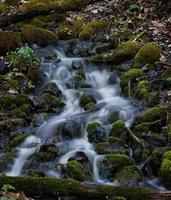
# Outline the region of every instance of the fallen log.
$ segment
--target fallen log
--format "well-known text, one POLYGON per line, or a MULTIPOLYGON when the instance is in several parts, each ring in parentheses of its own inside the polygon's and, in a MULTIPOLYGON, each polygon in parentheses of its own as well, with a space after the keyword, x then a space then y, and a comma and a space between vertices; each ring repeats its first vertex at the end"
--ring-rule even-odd
POLYGON ((87 183, 82 183, 69 179, 44 178, 32 177, 15 177, 1 176, 0 179, 0 187, 1 189, 4 184, 9 184, 13 186, 16 190, 17 192, 22 191, 27 195, 33 197, 38 196, 43 198, 44 197, 53 197, 55 200, 55 197, 64 196, 70 196, 79 197, 82 199, 94 199, 103 200, 108 199, 111 197, 117 196, 121 196, 127 198, 127 200, 148 200, 148 199, 150 192, 149 190, 145 188, 141 188, 137 187, 138 188, 122 187, 118 187, 106 185, 98 185, 87 183))
MULTIPOLYGON (((0 19, 0 28, 8 26, 12 24, 13 24, 26 20, 28 20, 41 15, 47 15, 53 12, 64 13, 67 11, 73 11, 78 9, 78 7, 69 8, 65 7, 64 8, 60 5, 55 7, 54 6, 43 9, 42 10, 37 8, 37 7, 24 12, 22 12, 20 11, 14 14, 12 14, 8 16, 6 16, 0 19)), ((87 0, 87 2, 84 6, 91 4, 97 1, 102 1, 100 0, 87 0)))

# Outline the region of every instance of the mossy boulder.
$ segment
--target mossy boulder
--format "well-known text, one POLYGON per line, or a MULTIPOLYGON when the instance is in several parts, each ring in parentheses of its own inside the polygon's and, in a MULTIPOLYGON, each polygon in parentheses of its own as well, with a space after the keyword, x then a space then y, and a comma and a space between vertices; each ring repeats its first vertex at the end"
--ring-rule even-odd
POLYGON ((95 151, 99 154, 108 154, 112 152, 111 144, 107 141, 103 142, 101 142, 97 143, 95 147, 95 151))
POLYGON ((45 176, 44 172, 37 170, 30 170, 32 169, 28 170, 27 175, 31 177, 45 177, 45 176))
POLYGON ((101 142, 106 140, 107 138, 106 139, 106 134, 105 130, 99 122, 95 121, 92 121, 87 124, 87 128, 86 129, 88 134, 88 138, 90 142, 101 142))
POLYGON ((103 31, 107 25, 107 22, 102 20, 94 20, 86 24, 82 31, 79 34, 79 38, 83 40, 87 40, 91 38, 95 33, 96 35, 99 31, 103 31))
POLYGON ((57 147, 55 145, 51 144, 43 144, 40 148, 36 155, 35 160, 39 162, 45 162, 53 160, 59 155, 59 151, 57 147))
POLYGON ((14 32, 10 32, 0 31, 0 56, 2 56, 6 54, 7 52, 12 51, 19 47, 21 44, 21 40, 19 34, 18 34, 14 32))
POLYGON ((147 110, 143 115, 142 119, 140 120, 143 122, 153 122, 157 120, 164 119, 166 119, 167 115, 168 107, 163 105, 160 105, 156 106, 147 110))
POLYGON ((96 100, 95 97, 87 92, 85 92, 81 94, 79 98, 79 103, 80 107, 84 108, 86 111, 87 107, 86 106, 91 103, 92 103, 96 104, 96 100))
POLYGON ((59 98, 54 95, 53 95, 49 93, 46 93, 42 94, 39 98, 39 100, 37 106, 40 110, 41 109, 52 112, 56 111, 60 112, 65 105, 59 98))
POLYGON ((126 132, 126 130, 125 123, 121 120, 119 120, 115 122, 112 124, 112 127, 110 131, 109 135, 115 137, 122 137, 120 136, 126 132))
POLYGON ((24 42, 27 42, 32 44, 33 43, 34 43, 41 46, 52 45, 56 45, 58 41, 58 39, 57 35, 53 32, 45 29, 39 28, 35 26, 31 25, 27 24, 29 25, 24 25, 22 28, 22 38, 24 42))
POLYGON ((50 83, 46 83, 43 87, 42 86, 41 93, 48 93, 52 95, 56 95, 54 96, 60 97, 62 94, 61 90, 58 88, 57 84, 53 82, 48 82, 50 83))
POLYGON ((71 178, 78 181, 82 182, 86 180, 90 180, 91 176, 91 173, 87 166, 86 166, 82 164, 77 161, 73 160, 74 161, 69 161, 65 167, 65 177, 67 178, 71 178))
POLYGON ((162 161, 160 168, 160 175, 166 184, 171 185, 171 151, 166 151, 168 152, 165 152, 163 156, 162 161))
POLYGON ((154 174, 157 175, 159 175, 159 171, 162 161, 163 156, 166 152, 171 150, 171 146, 166 146, 168 147, 162 147, 154 149, 154 150, 151 155, 150 158, 150 159, 149 163, 152 169, 154 174))
POLYGON ((24 143, 24 141, 27 137, 27 135, 25 134, 20 134, 18 135, 11 140, 11 142, 10 142, 12 147, 16 147, 22 143, 23 141, 24 143))
POLYGON ((138 43, 133 41, 126 41, 128 42, 123 42, 119 45, 114 53, 114 61, 117 65, 118 64, 126 60, 133 59, 134 57, 141 47, 142 46, 138 43))
POLYGON ((141 180, 142 180, 142 176, 140 171, 137 166, 132 165, 134 166, 130 166, 122 167, 124 168, 120 170, 120 171, 116 173, 115 178, 114 180, 119 183, 119 185, 123 186, 127 186, 134 187, 138 186, 141 180))
POLYGON ((116 173, 120 171, 123 167, 128 166, 134 165, 135 163, 135 161, 130 157, 124 154, 113 153, 113 154, 106 155, 101 164, 100 169, 100 173, 102 177, 107 178, 111 180, 113 180, 115 176, 116 173))
POLYGON ((158 45, 156 43, 152 42, 150 43, 148 43, 139 50, 134 59, 134 67, 137 68, 144 67, 142 66, 147 65, 151 66, 155 64, 154 63, 157 61, 159 61, 160 57, 160 49, 158 45))

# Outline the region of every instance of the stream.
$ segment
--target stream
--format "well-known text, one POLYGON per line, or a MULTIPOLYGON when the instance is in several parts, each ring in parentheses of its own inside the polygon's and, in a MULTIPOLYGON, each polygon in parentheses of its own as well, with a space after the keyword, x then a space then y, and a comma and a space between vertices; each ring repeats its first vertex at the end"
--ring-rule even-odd
MULTIPOLYGON (((123 120, 128 128, 129 128, 133 121, 135 116, 138 112, 138 108, 132 104, 128 98, 123 97, 121 93, 119 77, 116 72, 112 72, 108 66, 98 66, 91 63, 88 58, 67 57, 60 47, 56 47, 54 50, 55 56, 61 60, 58 62, 48 62, 42 57, 42 66, 45 76, 45 82, 48 83, 52 82, 56 84, 61 91, 65 101, 65 106, 63 110, 60 114, 55 116, 44 122, 41 126, 37 128, 35 135, 29 135, 26 139, 17 149, 17 155, 11 168, 6 174, 9 176, 24 176, 24 169, 29 163, 31 166, 32 159, 34 155, 40 148, 42 144, 51 141, 54 143, 54 139, 56 131, 62 122, 63 123, 72 120, 79 123, 81 128, 81 132, 74 132, 71 139, 63 139, 59 141, 55 141, 56 148, 60 149, 60 156, 56 159, 55 159, 53 164, 43 163, 39 164, 39 170, 43 171, 47 177, 51 177, 62 178, 61 170, 54 167, 57 165, 64 165, 75 156, 77 152, 82 152, 87 156, 93 177, 93 183, 117 185, 117 183, 104 180, 99 173, 99 162, 104 159, 104 155, 98 155, 95 150, 94 145, 88 141, 86 127, 87 123, 93 120, 101 122, 104 126, 107 131, 112 125, 106 123, 111 108, 115 108, 119 113, 119 119, 123 120), (98 108, 90 112, 80 107, 79 102, 79 95, 87 91, 95 96, 98 108), (72 79, 76 72, 82 65, 84 68, 86 81, 89 86, 76 89, 72 85, 68 87, 68 82, 72 79), (109 80, 112 75, 116 78, 114 82, 110 81, 109 80)), ((162 190, 165 188, 159 186, 158 181, 154 178, 151 179, 145 181, 147 182, 141 184, 144 185, 148 184, 152 187, 162 190)), ((128 151, 131 157, 131 147, 128 151)))

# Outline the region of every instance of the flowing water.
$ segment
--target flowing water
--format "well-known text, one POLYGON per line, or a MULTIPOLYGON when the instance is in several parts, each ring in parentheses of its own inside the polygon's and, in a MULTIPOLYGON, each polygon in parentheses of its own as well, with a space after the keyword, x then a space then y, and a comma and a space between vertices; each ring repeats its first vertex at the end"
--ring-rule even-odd
MULTIPOLYGON (((54 131, 61 123, 71 119, 76 121, 81 119, 81 133, 76 133, 71 140, 63 140, 56 143, 56 147, 61 150, 62 154, 55 162, 59 164, 67 164, 68 160, 74 157, 77 152, 84 152, 88 158, 93 174, 93 181, 99 183, 106 183, 106 181, 101 178, 99 174, 99 162, 103 159, 104 155, 99 155, 95 152, 93 144, 88 141, 86 129, 86 125, 89 121, 94 120, 99 121, 105 125, 107 116, 108 116, 111 108, 116 108, 119 112, 119 118, 123 120, 128 128, 132 122, 137 111, 137 108, 131 104, 129 100, 121 96, 121 94, 119 77, 116 78, 115 84, 110 84, 109 79, 112 73, 107 65, 102 67, 94 65, 88 59, 78 58, 68 58, 61 49, 57 48, 53 50, 56 54, 56 57, 60 58, 60 62, 54 63, 43 61, 42 66, 46 76, 46 82, 55 82, 60 90, 61 90, 65 100, 65 107, 62 113, 44 122, 37 130, 36 134, 33 136, 29 136, 25 141, 18 149, 18 155, 11 169, 6 175, 17 176, 23 175, 23 169, 26 163, 35 153, 46 140, 54 137, 54 131), (67 87, 68 82, 74 76, 75 72, 73 68, 73 63, 77 68, 80 63, 84 66, 86 74, 86 81, 92 87, 86 88, 82 88, 76 89, 71 87, 67 87), (97 104, 100 109, 90 112, 84 111, 79 105, 79 94, 85 91, 88 91, 93 94, 97 100, 97 104)), ((53 169, 44 170, 47 176, 59 178, 61 177, 60 170, 53 169)))

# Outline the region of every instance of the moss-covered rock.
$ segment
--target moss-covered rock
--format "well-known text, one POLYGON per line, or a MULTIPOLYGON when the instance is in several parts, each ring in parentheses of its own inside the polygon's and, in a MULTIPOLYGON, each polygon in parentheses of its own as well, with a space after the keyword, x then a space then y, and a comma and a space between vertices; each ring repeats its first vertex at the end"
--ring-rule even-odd
POLYGON ((40 45, 40 46, 44 46, 49 44, 54 45, 56 45, 58 41, 58 39, 57 35, 53 32, 45 29, 39 28, 35 26, 31 25, 27 24, 29 25, 24 25, 22 28, 22 37, 23 41, 30 43, 34 43, 40 45))
POLYGON ((87 40, 91 38, 90 37, 100 31, 105 30, 103 29, 107 26, 107 22, 102 20, 101 21, 95 20, 92 21, 88 23, 87 24, 80 33, 79 36, 79 38, 83 40, 87 40))
POLYGON ((59 155, 59 151, 57 147, 55 145, 51 144, 45 144, 41 146, 39 151, 38 151, 36 155, 35 160, 39 162, 45 162, 53 160, 59 155))
POLYGON ((105 130, 99 122, 95 121, 92 121, 87 124, 87 128, 86 129, 88 134, 88 138, 90 142, 98 142, 102 141, 101 142, 106 140, 106 134, 105 130))
POLYGON ((101 142, 97 143, 95 147, 95 151, 99 154, 106 154, 111 153, 112 149, 111 148, 111 144, 107 141, 103 142, 101 142))
POLYGON ((154 174, 157 175, 159 175, 159 171, 161 164, 163 156, 166 152, 171 150, 171 146, 166 146, 168 147, 163 147, 154 149, 154 150, 151 155, 150 158, 150 162, 149 162, 154 174))
POLYGON ((121 135, 125 133, 126 129, 125 124, 122 120, 119 120, 115 122, 112 124, 112 127, 110 131, 109 135, 115 137, 121 137, 121 135))
POLYGON ((150 109, 149 109, 144 113, 142 118, 141 121, 144 122, 153 122, 157 120, 164 119, 166 119, 167 115, 168 107, 163 105, 159 105, 154 107, 150 109))
POLYGON ((117 64, 118 64, 126 60, 128 60, 134 58, 134 57, 141 47, 142 46, 138 43, 133 41, 128 41, 126 42, 122 42, 117 48, 114 54, 114 59, 117 64))
POLYGON ((116 179, 113 179, 119 183, 119 185, 124 186, 129 186, 133 187, 138 186, 138 185, 142 178, 142 176, 139 169, 135 166, 134 165, 132 166, 127 166, 125 167, 120 171, 116 173, 115 178, 116 179))
POLYGON ((86 166, 82 164, 77 161, 73 160, 74 161, 69 161, 65 167, 65 177, 67 178, 71 178, 75 180, 81 181, 82 182, 86 180, 89 180, 91 176, 91 173, 87 166, 86 166))
POLYGON ((14 32, 10 32, 0 31, 0 56, 5 55, 7 52, 12 51, 19 47, 21 44, 21 40, 19 34, 18 34, 14 32))
POLYGON ((96 99, 90 94, 86 92, 85 92, 82 94, 81 95, 79 99, 79 105, 85 109, 86 109, 86 105, 90 104, 88 103, 92 103, 96 104, 96 99))
POLYGON ((10 142, 12 147, 17 147, 19 145, 26 139, 27 135, 25 134, 20 134, 18 135, 11 140, 11 142, 10 142))
POLYGON ((106 178, 111 179, 113 180, 116 173, 122 169, 123 167, 128 166, 134 165, 135 163, 133 159, 133 158, 130 157, 124 154, 117 154, 113 153, 115 154, 110 154, 105 156, 104 161, 103 159, 102 164, 100 168, 100 173, 102 177, 106 178))
POLYGON ((166 151, 168 152, 165 152, 162 159, 163 159, 161 164, 160 171, 160 175, 165 182, 167 184, 171 185, 171 151, 166 151))
POLYGON ((31 177, 45 177, 45 176, 44 172, 36 170, 28 170, 27 175, 31 177))
POLYGON ((37 106, 39 109, 48 110, 46 111, 55 112, 53 111, 58 110, 60 112, 61 110, 65 105, 61 100, 54 95, 53 95, 49 93, 45 93, 41 95, 37 106))
POLYGON ((135 57, 134 62, 134 67, 137 68, 144 67, 142 66, 147 65, 151 66, 157 61, 159 61, 160 57, 160 49, 158 45, 156 43, 152 42, 150 43, 148 43, 139 50, 135 57))

